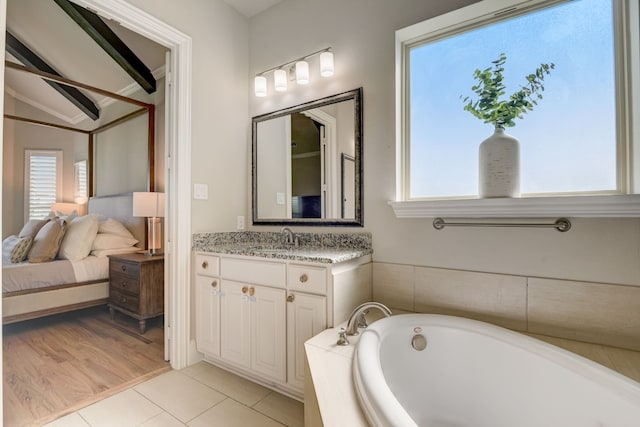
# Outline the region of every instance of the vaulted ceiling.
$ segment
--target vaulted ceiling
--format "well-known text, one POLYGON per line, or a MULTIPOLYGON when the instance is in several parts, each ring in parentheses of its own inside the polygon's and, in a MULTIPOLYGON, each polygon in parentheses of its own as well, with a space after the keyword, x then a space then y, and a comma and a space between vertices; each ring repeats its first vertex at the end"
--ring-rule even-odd
MULTIPOLYGON (((18 64, 60 75, 68 79, 127 96, 142 89, 152 93, 149 81, 163 76, 166 51, 164 47, 129 30, 112 21, 102 18, 66 0, 7 0, 7 44, 5 60, 18 64), (107 48, 101 47, 96 40, 106 39, 107 48)), ((30 74, 5 66, 5 90, 7 94, 39 110, 49 114, 70 124, 76 124, 89 119, 95 120, 104 106, 113 101, 109 98, 84 89, 72 90, 30 74)), ((282 0, 223 0, 242 14, 249 18, 280 2, 282 0)))
MULTIPOLYGON (((142 88, 150 91, 149 87, 143 88, 129 72, 108 53, 79 25, 86 10, 80 8, 80 18, 73 19, 71 15, 78 8, 65 0, 7 0, 7 47, 4 59, 13 63, 35 67, 15 46, 23 46, 30 52, 27 56, 33 55, 47 64, 56 72, 65 78, 128 96, 142 88), (75 9, 65 11, 62 6, 71 6, 75 9)), ((5 76, 5 91, 17 99, 71 124, 79 123, 92 115, 67 96, 39 77, 6 67, 5 76)), ((159 45, 109 20, 100 19, 96 24, 101 24, 127 47, 142 65, 138 65, 153 72, 156 78, 163 77, 166 49, 159 45)), ((85 90, 80 91, 99 108, 112 101, 107 97, 85 90)))

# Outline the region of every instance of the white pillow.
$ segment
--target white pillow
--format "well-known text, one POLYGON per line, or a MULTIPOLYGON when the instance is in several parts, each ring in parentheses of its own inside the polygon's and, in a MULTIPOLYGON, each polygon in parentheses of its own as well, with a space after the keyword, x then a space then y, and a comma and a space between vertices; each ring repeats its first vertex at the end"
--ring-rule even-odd
POLYGON ((90 253, 97 257, 105 257, 109 255, 120 254, 133 253, 143 251, 137 247, 129 247, 127 248, 106 249, 100 250, 94 250, 90 253))
POLYGON ((96 214, 75 217, 69 224, 59 249, 57 257, 61 259, 67 259, 72 261, 76 261, 84 258, 88 256, 91 250, 93 242, 98 232, 99 220, 96 214))
POLYGON ((98 233, 107 233, 132 238, 134 238, 133 234, 120 222, 111 218, 109 218, 100 222, 99 226, 98 233))
POLYGON ((95 237, 91 248, 93 251, 97 250, 126 248, 134 246, 139 241, 134 238, 127 237, 109 233, 98 233, 95 237))

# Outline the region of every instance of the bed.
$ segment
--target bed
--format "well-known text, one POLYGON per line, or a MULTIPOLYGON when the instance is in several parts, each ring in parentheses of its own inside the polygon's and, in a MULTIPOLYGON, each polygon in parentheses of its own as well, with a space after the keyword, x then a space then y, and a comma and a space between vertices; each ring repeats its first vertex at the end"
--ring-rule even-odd
POLYGON ((33 263, 25 262, 13 264, 3 262, 3 324, 41 317, 98 305, 106 304, 109 296, 108 263, 108 254, 125 252, 143 249, 146 238, 145 218, 132 216, 132 194, 90 198, 88 206, 88 215, 99 216, 101 229, 104 224, 119 224, 124 226, 138 243, 132 243, 128 249, 105 249, 101 246, 96 246, 97 241, 106 242, 113 240, 110 233, 98 233, 93 244, 97 249, 91 251, 91 255, 78 259, 55 260, 49 262, 33 263))

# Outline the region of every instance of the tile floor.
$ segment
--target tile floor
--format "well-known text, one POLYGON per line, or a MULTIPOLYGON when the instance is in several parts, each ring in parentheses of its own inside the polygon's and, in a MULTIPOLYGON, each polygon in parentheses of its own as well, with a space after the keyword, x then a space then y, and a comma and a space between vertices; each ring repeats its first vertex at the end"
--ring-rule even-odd
POLYGON ((144 427, 205 426, 228 427, 262 427, 303 426, 303 404, 271 390, 251 382, 205 362, 201 362, 179 371, 170 371, 59 419, 46 425, 46 427, 117 427, 139 426, 144 427))

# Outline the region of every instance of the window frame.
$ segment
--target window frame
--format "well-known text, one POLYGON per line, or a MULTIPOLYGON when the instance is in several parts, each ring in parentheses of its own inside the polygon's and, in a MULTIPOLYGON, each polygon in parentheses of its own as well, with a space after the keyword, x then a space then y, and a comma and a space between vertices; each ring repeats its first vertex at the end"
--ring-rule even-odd
POLYGON ((63 152, 60 150, 36 149, 25 149, 24 166, 24 222, 26 222, 30 219, 31 195, 31 188, 30 184, 31 174, 31 156, 42 156, 55 157, 56 161, 56 201, 61 199, 63 192, 63 152))
POLYGON ((633 111, 640 112, 640 16, 638 3, 632 0, 614 0, 614 29, 616 65, 617 139, 617 169, 619 193, 604 196, 600 194, 569 193, 508 199, 486 199, 457 197, 430 199, 410 199, 410 138, 409 57, 411 48, 428 40, 434 40, 566 2, 571 0, 485 0, 396 31, 396 200, 389 202, 398 217, 423 217, 444 216, 467 217, 523 217, 559 215, 590 217, 613 217, 640 216, 640 157, 640 116, 633 111))

